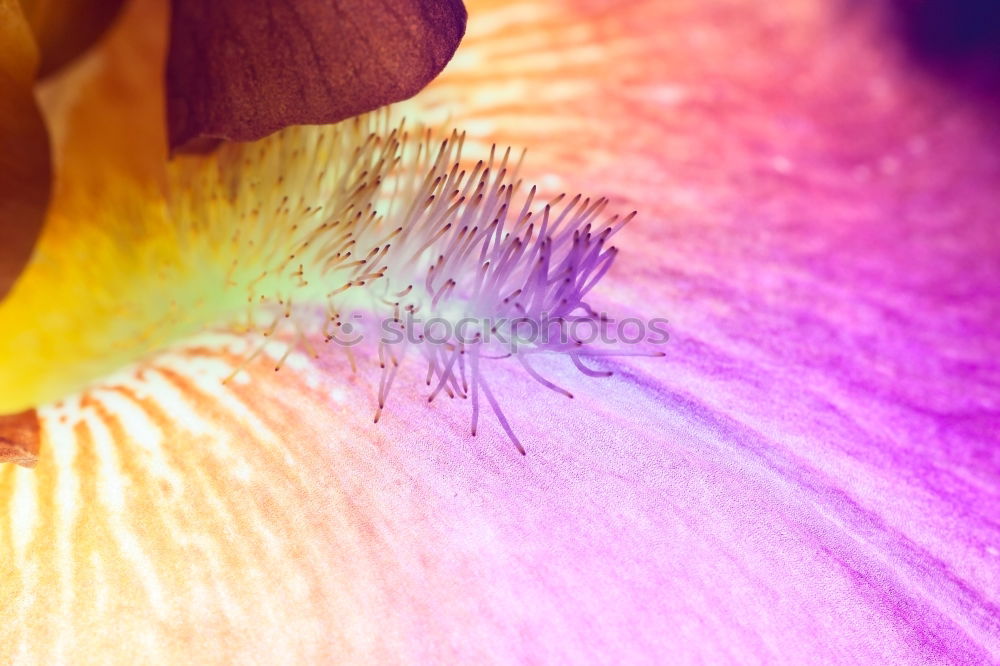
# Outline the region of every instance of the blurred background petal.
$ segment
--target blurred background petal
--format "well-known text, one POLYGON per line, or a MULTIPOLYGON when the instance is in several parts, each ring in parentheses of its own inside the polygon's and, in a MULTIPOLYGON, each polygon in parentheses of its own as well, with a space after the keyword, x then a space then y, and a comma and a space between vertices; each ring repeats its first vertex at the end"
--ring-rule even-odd
POLYGON ((48 76, 78 56, 101 35, 116 15, 121 0, 1 0, 0 5, 0 85, 4 92, 0 104, 0 298, 4 297, 27 263, 42 225, 51 187, 50 147, 45 125, 36 101, 34 86, 36 78, 48 76))
POLYGON ((19 0, 40 50, 39 76, 44 77, 64 66, 79 55, 100 37, 118 13, 123 0, 19 0))
POLYGON ((116 191, 124 182, 155 189, 164 188, 167 154, 165 97, 162 80, 165 64, 169 9, 167 0, 145 0, 125 3, 120 20, 108 31, 106 39, 72 66, 50 77, 38 86, 39 97, 53 138, 53 156, 56 166, 56 188, 53 205, 54 216, 46 223, 46 242, 56 243, 72 235, 73 220, 94 222, 93 206, 115 204, 116 191))

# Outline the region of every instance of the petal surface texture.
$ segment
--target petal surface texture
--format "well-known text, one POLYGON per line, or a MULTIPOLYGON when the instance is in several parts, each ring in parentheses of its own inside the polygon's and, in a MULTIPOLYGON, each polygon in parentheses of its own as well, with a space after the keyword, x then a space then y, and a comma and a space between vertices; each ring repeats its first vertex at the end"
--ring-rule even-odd
POLYGON ((168 61, 168 114, 172 148, 195 148, 213 139, 256 140, 288 125, 332 123, 414 95, 438 74, 454 53, 465 30, 466 12, 461 0, 227 0, 207 3, 197 0, 173 0, 171 16, 171 40, 168 61))
MULTIPOLYGON (((669 318, 667 358, 609 363, 613 378, 585 379, 560 357, 538 366, 574 400, 543 390, 519 369, 497 363, 489 379, 529 454, 521 457, 490 418, 471 439, 464 400, 427 402, 420 370, 404 366, 384 418, 371 423, 380 376, 369 358, 354 375, 344 355, 291 355, 279 373, 273 357, 258 356, 235 381, 222 384, 252 348, 236 334, 203 335, 38 410, 43 437, 35 469, 0 466, 0 618, 0 661, 20 663, 176 663, 179 654, 201 663, 995 663, 1000 661, 999 300, 1000 248, 995 222, 1000 178, 1000 139, 989 111, 911 67, 874 16, 813 0, 769 4, 703 1, 608 3, 585 1, 469 2, 468 36, 442 76, 401 109, 407 115, 466 129, 470 160, 496 142, 529 148, 522 176, 548 190, 608 195, 616 207, 642 213, 618 238, 621 258, 596 291, 597 305, 625 316, 669 318)), ((163 186, 162 93, 146 88, 163 57, 163 5, 135 2, 104 47, 43 90, 61 175, 40 250, 56 256, 99 218, 91 192, 112 192, 144 220, 145 192, 163 186)), ((39 267, 10 298, 26 309, 50 279, 39 267)))

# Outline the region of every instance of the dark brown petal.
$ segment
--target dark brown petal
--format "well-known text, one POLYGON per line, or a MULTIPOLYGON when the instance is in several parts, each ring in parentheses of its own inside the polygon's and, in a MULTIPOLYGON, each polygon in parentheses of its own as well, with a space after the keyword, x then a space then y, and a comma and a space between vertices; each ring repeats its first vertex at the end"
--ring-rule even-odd
POLYGON ((289 125, 332 123, 414 95, 441 71, 453 54, 465 31, 466 11, 460 0, 193 0, 173 0, 167 75, 168 118, 171 147, 176 150, 195 150, 214 139, 254 140, 289 125))
POLYGON ((37 64, 37 51, 29 28, 17 0, 0 0, 0 113, 0 298, 4 297, 28 259, 42 223, 49 196, 50 163, 47 133, 32 91, 37 64))
POLYGON ((27 467, 33 467, 37 461, 40 441, 40 428, 36 409, 17 414, 4 416, 0 416, 0 463, 11 462, 27 467))
POLYGON ((31 27, 40 51, 39 77, 43 77, 55 71, 80 54, 100 36, 118 12, 123 0, 21 0, 25 15, 31 27))

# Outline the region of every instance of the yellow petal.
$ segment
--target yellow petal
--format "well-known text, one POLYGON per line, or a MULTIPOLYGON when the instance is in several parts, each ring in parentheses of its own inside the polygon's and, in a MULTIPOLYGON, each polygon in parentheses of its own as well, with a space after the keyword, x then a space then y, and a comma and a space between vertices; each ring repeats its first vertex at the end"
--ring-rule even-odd
MULTIPOLYGON (((0 355, 7 370, 0 382, 1 412, 7 413, 31 407, 57 383, 62 386, 80 385, 75 376, 95 376, 88 345, 115 347, 114 336, 103 326, 114 321, 121 305, 94 285, 143 286, 132 279, 133 274, 145 275, 136 262, 156 260, 150 253, 120 256, 115 253, 122 244, 167 234, 161 208, 166 159, 162 82, 163 51, 166 41, 166 7, 164 1, 135 2, 101 46, 41 86, 40 95, 52 133, 57 175, 50 211, 32 264, 25 270, 11 295, 0 306, 0 355), (120 264, 106 261, 111 253, 125 262, 120 264), (65 372, 50 372, 60 366, 65 372)), ((133 292, 139 300, 155 298, 152 293, 133 292)), ((143 323, 122 317, 125 328, 143 323)), ((99 374, 113 369, 113 362, 95 371, 99 374)), ((162 303, 144 300, 150 309, 161 307, 162 303)))

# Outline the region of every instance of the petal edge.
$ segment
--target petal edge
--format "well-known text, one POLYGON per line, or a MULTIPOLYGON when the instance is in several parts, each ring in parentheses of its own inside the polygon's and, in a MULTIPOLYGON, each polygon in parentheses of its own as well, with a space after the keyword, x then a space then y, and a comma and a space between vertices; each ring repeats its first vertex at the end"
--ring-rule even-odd
POLYGON ((466 12, 461 0, 369 0, 362 2, 307 0, 284 0, 280 2, 233 0, 205 3, 198 0, 175 0, 172 6, 170 46, 167 71, 169 141, 173 150, 196 150, 214 139, 256 140, 288 125, 333 123, 414 95, 443 69, 465 32, 466 12))

